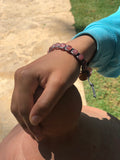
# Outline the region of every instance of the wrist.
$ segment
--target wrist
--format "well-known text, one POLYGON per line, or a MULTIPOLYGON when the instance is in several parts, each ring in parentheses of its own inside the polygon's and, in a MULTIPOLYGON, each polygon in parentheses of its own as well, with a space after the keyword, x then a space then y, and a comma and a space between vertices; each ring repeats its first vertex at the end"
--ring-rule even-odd
POLYGON ((85 59, 84 60, 84 55, 80 53, 79 52, 78 50, 74 48, 70 45, 63 43, 55 43, 57 44, 53 44, 49 49, 48 53, 49 53, 55 50, 59 50, 67 52, 75 57, 75 58, 79 63, 81 65, 80 74, 79 78, 82 80, 86 80, 91 74, 89 70, 88 69, 87 63, 85 59))
POLYGON ((97 46, 96 47, 96 42, 91 36, 87 35, 82 35, 84 36, 81 36, 66 43, 66 44, 70 45, 74 48, 78 50, 81 55, 82 53, 87 63, 89 63, 95 54, 97 46))

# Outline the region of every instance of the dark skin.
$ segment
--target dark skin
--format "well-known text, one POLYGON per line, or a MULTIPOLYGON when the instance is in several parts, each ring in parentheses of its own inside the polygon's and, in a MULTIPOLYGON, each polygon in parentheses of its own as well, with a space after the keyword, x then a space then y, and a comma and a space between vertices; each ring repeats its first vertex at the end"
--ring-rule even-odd
MULTIPOLYGON (((56 104, 68 88, 75 82, 79 75, 80 70, 80 66, 77 60, 71 55, 63 51, 54 51, 49 54, 46 55, 27 65, 17 70, 15 74, 15 85, 12 97, 11 108, 11 110, 14 115, 20 124, 26 132, 27 132, 37 139, 40 132, 41 132, 41 128, 39 126, 40 124, 45 118, 54 108, 56 104), (34 103, 34 95, 36 91, 39 86, 43 87, 43 92, 41 96, 37 99, 36 103, 34 103)), ((69 44, 74 48, 78 50, 81 54, 83 54, 87 62, 91 60, 95 53, 96 49, 96 44, 94 40, 94 39, 87 35, 86 35, 79 37, 74 40, 66 43, 69 44)))

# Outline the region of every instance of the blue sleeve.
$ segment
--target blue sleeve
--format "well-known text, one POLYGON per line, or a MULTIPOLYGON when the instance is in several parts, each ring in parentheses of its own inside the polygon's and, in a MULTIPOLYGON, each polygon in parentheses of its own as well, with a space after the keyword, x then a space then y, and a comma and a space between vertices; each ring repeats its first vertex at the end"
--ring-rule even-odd
POLYGON ((118 10, 118 11, 111 15, 98 21, 94 22, 89 25, 81 32, 76 35, 75 36, 73 39, 79 36, 84 35, 86 34, 91 36, 96 40, 97 46, 97 50, 95 55, 91 61, 89 65, 91 67, 96 68, 98 72, 104 76, 109 77, 118 77, 120 74, 120 6, 118 10))

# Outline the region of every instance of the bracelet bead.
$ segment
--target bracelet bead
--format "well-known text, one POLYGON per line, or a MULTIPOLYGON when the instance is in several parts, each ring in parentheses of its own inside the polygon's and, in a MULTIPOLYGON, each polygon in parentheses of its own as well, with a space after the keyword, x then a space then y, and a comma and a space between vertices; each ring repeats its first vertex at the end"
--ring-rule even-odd
POLYGON ((78 52, 79 51, 73 48, 71 47, 73 46, 67 45, 64 43, 57 43, 55 44, 54 44, 49 48, 48 53, 54 50, 60 50, 68 52, 68 53, 73 55, 78 61, 80 64, 80 66, 82 66, 79 77, 79 79, 83 81, 87 79, 87 78, 91 76, 91 74, 89 70, 88 69, 87 62, 85 60, 83 55, 78 52))
POLYGON ((92 70, 91 68, 88 68, 86 60, 85 60, 83 55, 78 52, 79 51, 73 48, 71 47, 73 46, 67 45, 64 43, 57 43, 55 44, 54 44, 49 48, 48 53, 49 53, 54 50, 60 50, 68 52, 68 53, 73 55, 78 61, 79 62, 81 67, 80 66, 80 70, 79 79, 83 81, 87 79, 88 79, 89 84, 92 88, 93 92, 93 97, 97 98, 96 97, 96 94, 94 89, 94 85, 90 82, 89 77, 91 76, 92 70))

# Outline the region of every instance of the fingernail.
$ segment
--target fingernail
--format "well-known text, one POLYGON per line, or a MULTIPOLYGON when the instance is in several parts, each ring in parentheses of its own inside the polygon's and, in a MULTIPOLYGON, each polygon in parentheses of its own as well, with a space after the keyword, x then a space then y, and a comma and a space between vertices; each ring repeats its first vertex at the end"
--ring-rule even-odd
POLYGON ((31 119, 31 123, 34 125, 38 125, 39 123, 40 117, 38 116, 33 116, 31 119))

